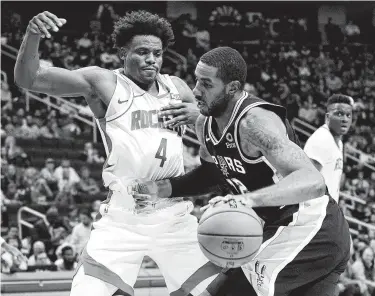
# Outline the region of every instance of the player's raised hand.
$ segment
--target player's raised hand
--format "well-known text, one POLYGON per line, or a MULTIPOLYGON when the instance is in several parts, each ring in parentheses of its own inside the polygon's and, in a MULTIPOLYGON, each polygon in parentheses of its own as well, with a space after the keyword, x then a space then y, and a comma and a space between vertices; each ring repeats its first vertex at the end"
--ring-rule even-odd
POLYGON ((67 22, 66 19, 60 18, 59 18, 55 15, 47 11, 43 11, 45 12, 40 13, 32 18, 29 23, 27 30, 32 33, 41 35, 43 37, 50 38, 51 36, 50 32, 51 30, 55 32, 59 31, 59 28, 63 26, 67 22))
POLYGON ((174 117, 166 122, 167 125, 173 128, 178 126, 191 124, 194 125, 197 119, 200 114, 198 107, 193 103, 178 103, 174 104, 170 104, 161 108, 159 113, 159 117, 165 117, 170 116, 174 117))

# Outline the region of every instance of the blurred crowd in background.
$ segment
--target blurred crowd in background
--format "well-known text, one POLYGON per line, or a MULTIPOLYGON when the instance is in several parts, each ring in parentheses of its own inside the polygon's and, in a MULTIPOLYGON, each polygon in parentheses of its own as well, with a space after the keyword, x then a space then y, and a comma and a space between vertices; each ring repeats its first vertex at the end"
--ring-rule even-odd
MULTIPOLYGON (((9 80, 10 73, 2 72, 1 89, 1 193, 2 235, 7 241, 21 250, 29 258, 27 267, 14 266, 10 254, 3 253, 1 259, 1 271, 9 273, 26 269, 74 270, 80 253, 89 236, 92 222, 106 193, 101 180, 101 169, 105 159, 105 152, 101 143, 92 143, 92 127, 76 119, 76 115, 89 119, 91 114, 83 98, 68 98, 75 107, 42 95, 41 97, 58 105, 60 109, 55 109, 34 100, 26 109, 26 93, 9 80), (22 226, 21 238, 17 217, 18 210, 25 205, 45 215, 45 220, 31 215, 25 219, 35 226, 31 229, 22 226)), ((343 93, 351 96, 355 99, 353 127, 344 140, 346 144, 363 152, 357 155, 361 162, 345 161, 342 191, 363 201, 363 203, 351 203, 342 198, 339 203, 345 215, 375 225, 375 171, 364 164, 375 166, 375 81, 374 45, 361 44, 361 28, 350 20, 342 29, 329 20, 324 29, 326 42, 311 44, 306 36, 306 23, 302 20, 280 20, 285 29, 275 36, 268 30, 269 24, 255 16, 251 25, 243 25, 260 43, 233 43, 248 63, 248 77, 245 90, 268 101, 287 107, 289 119, 299 118, 316 127, 324 123, 326 98, 335 93, 343 93)), ((119 16, 110 4, 101 4, 88 25, 90 30, 78 33, 60 33, 41 41, 40 52, 41 64, 74 69, 94 65, 110 69, 122 68, 122 63, 112 45, 110 35, 112 24, 119 16)), ((216 34, 212 24, 216 19, 197 21, 186 15, 182 15, 173 21, 176 42, 172 49, 186 58, 186 63, 177 64, 165 61, 162 72, 183 78, 190 87, 194 87, 194 70, 200 56, 208 50, 226 42, 212 37, 216 34)), ((358 235, 353 238, 353 255, 340 284, 341 295, 375 295, 374 288, 364 282, 375 280, 374 256, 375 250, 375 232, 365 227, 357 226, 358 235)), ((7 22, 3 24, 1 43, 19 48, 27 22, 15 11, 9 11, 7 22)), ((187 172, 199 164, 198 147, 185 141, 185 167, 187 172)), ((207 203, 209 196, 191 198, 196 205, 193 214, 200 218, 199 208, 207 203)), ((155 263, 149 259, 144 261, 144 267, 155 267, 155 263)))

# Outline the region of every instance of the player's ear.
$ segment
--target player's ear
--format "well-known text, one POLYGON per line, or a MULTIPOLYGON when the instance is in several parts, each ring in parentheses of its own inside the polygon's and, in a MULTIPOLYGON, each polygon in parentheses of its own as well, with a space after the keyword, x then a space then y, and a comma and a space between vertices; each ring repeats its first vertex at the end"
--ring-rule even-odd
POLYGON ((125 60, 128 50, 129 49, 125 46, 123 47, 121 47, 118 52, 120 59, 125 60))
POLYGON ((325 117, 325 121, 328 125, 329 121, 329 114, 330 116, 329 112, 326 112, 325 117))
POLYGON ((228 93, 231 95, 233 95, 240 90, 241 90, 241 83, 239 81, 235 80, 236 81, 230 81, 232 82, 228 83, 228 93))

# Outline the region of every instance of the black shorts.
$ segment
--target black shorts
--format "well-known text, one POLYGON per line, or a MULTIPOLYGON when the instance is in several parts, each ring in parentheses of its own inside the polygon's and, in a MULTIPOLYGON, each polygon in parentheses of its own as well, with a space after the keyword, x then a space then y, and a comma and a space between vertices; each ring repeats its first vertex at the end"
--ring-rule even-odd
POLYGON ((350 254, 350 236, 348 224, 341 210, 335 201, 328 196, 300 204, 300 209, 290 224, 286 226, 279 226, 265 227, 263 244, 257 254, 250 263, 237 270, 228 271, 228 280, 224 287, 219 290, 219 295, 233 295, 284 296, 332 296, 337 295, 336 287, 341 273, 345 270, 350 254))

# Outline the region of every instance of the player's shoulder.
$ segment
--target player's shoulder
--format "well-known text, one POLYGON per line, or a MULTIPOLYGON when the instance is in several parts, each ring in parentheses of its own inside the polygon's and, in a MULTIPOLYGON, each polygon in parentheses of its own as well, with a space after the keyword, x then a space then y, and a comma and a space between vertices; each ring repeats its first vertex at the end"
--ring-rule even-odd
POLYGON ((73 71, 81 74, 89 81, 94 84, 98 82, 109 81, 116 81, 116 76, 114 72, 110 70, 96 66, 90 66, 88 67, 84 67, 73 71))
POLYGON ((274 112, 270 110, 266 109, 261 106, 256 106, 249 109, 243 116, 239 121, 238 125, 240 133, 244 132, 245 134, 249 130, 253 130, 257 128, 263 129, 264 128, 269 128, 276 131, 281 130, 285 130, 285 126, 282 122, 281 118, 274 112))
POLYGON ((327 125, 322 125, 324 126, 321 126, 317 129, 314 132, 310 137, 308 140, 313 141, 320 141, 327 140, 332 136, 329 130, 326 126, 327 125))

